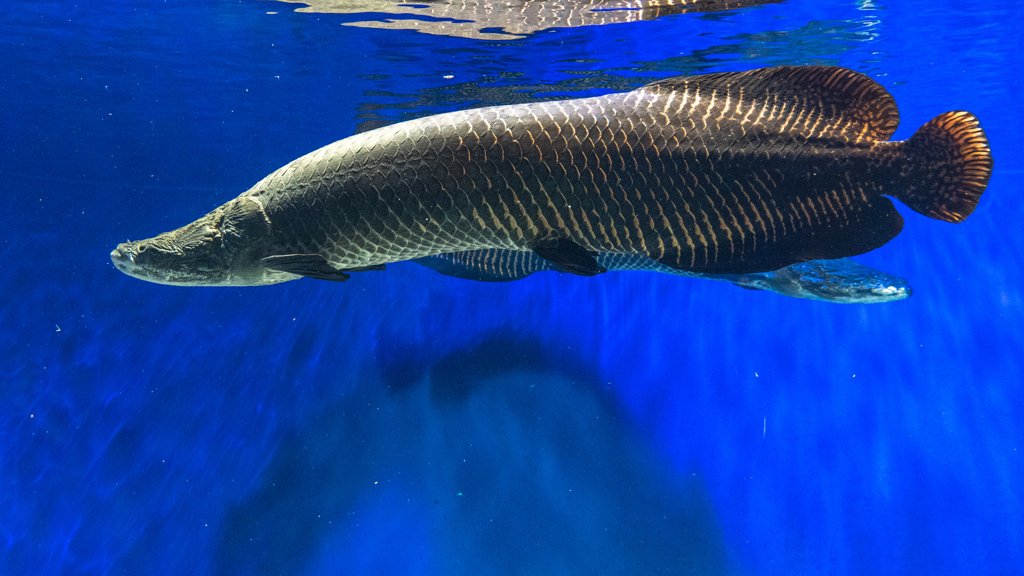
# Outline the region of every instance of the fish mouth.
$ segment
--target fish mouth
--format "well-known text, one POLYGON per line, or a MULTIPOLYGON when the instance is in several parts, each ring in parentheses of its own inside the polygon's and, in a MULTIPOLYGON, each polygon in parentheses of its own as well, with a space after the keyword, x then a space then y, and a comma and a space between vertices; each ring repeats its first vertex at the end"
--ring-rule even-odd
POLYGON ((159 250, 148 241, 120 243, 110 254, 111 261, 118 270, 127 275, 142 280, 159 284, 177 286, 219 286, 232 285, 230 277, 225 270, 196 267, 189 269, 182 269, 152 261, 152 257, 159 254, 159 250))
POLYGON ((167 279, 154 273, 146 267, 136 261, 137 251, 131 247, 130 243, 124 243, 117 246, 110 254, 111 261, 118 270, 127 275, 132 277, 151 282, 160 283, 168 283, 167 279))
POLYGON ((912 288, 908 285, 891 285, 872 289, 872 294, 880 298, 884 298, 888 301, 892 301, 905 299, 909 297, 913 294, 912 288))
POLYGON ((869 304, 894 302, 908 298, 912 295, 913 291, 909 285, 901 285, 885 284, 887 285, 876 286, 862 292, 858 295, 841 300, 846 303, 869 304))
POLYGON ((111 261, 118 270, 129 276, 154 283, 175 285, 180 283, 164 275, 155 273, 145 266, 137 262, 136 258, 138 251, 132 247, 131 242, 119 244, 110 254, 111 261))
POLYGON ((129 275, 137 276, 144 270, 134 262, 135 252, 129 248, 127 244, 120 244, 109 254, 112 262, 117 269, 129 275))
POLYGON ((907 283, 881 283, 870 285, 853 282, 837 286, 824 286, 812 287, 804 286, 808 293, 812 295, 812 299, 816 299, 843 304, 878 304, 899 301, 910 297, 914 291, 907 283))

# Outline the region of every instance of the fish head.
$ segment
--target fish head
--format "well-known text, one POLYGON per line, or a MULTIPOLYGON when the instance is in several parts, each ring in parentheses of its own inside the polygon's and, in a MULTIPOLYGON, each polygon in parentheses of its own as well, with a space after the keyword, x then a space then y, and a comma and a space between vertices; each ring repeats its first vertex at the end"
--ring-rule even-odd
POLYGON ((258 261, 267 254, 270 225, 259 202, 249 197, 243 196, 231 201, 190 224, 145 240, 121 243, 111 253, 112 263, 121 271, 136 278, 162 284, 196 286, 249 286, 275 283, 295 277, 264 269, 258 261))
POLYGON ((913 291, 907 280, 902 278, 882 273, 882 274, 862 278, 857 282, 833 285, 827 295, 831 301, 842 303, 869 304, 891 302, 905 299, 911 296, 913 291))
POLYGON ((771 273, 773 282, 777 285, 786 285, 786 293, 791 296, 837 303, 866 304, 891 302, 905 299, 911 296, 913 292, 908 280, 857 263, 847 258, 831 260, 819 260, 797 264, 771 273))

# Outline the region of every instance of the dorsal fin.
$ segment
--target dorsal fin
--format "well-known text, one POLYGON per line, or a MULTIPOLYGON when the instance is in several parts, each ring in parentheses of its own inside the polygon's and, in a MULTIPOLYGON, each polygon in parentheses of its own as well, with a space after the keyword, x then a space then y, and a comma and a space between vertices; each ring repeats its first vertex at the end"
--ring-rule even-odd
POLYGON ((760 124, 766 131, 787 132, 809 138, 840 135, 853 140, 889 140, 899 124, 899 113, 893 97, 879 84, 865 75, 845 68, 818 66, 785 66, 740 72, 715 73, 697 76, 668 78, 645 85, 640 90, 661 95, 675 94, 674 102, 687 103, 692 107, 697 94, 701 103, 715 102, 711 111, 718 111, 717 117, 731 116, 745 124, 760 124))

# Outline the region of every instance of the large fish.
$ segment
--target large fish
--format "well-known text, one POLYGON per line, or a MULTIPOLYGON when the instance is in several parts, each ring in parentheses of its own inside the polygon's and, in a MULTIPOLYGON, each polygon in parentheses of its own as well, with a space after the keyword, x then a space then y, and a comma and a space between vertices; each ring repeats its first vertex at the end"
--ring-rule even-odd
POLYGON ((930 121, 904 142, 887 141, 899 122, 894 100, 881 86, 862 74, 842 68, 807 66, 663 79, 630 92, 581 99, 484 108, 425 117, 355 135, 310 153, 275 171, 244 193, 191 224, 146 240, 121 244, 110 254, 116 267, 129 274, 153 282, 187 285, 262 285, 305 277, 341 281, 354 271, 380 269, 386 263, 451 252, 493 248, 532 251, 564 270, 586 276, 604 272, 592 252, 642 255, 675 269, 706 274, 737 274, 772 271, 797 262, 853 256, 881 246, 899 234, 904 222, 887 196, 895 197, 919 214, 958 223, 973 211, 990 177, 992 161, 987 141, 977 119, 968 112, 947 112, 930 121))
MULTIPOLYGON (((704 274, 682 271, 659 264, 643 256, 622 254, 599 253, 595 256, 598 263, 609 271, 641 271, 658 272, 695 278, 730 282, 744 289, 763 290, 790 297, 846 304, 866 304, 892 302, 905 299, 912 295, 912 289, 907 280, 860 264, 850 259, 818 260, 794 264, 771 272, 740 274, 704 274)), ((561 271, 555 266, 531 252, 490 249, 444 254, 414 259, 414 262, 448 276, 483 282, 505 282, 523 279, 537 272, 550 270, 561 271)))

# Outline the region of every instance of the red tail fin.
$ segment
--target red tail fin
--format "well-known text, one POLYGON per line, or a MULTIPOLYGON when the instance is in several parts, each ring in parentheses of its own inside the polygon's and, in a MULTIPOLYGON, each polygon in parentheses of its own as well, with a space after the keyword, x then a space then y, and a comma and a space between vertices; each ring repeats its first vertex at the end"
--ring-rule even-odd
POLYGON ((961 222, 973 212, 991 176, 993 162, 987 139, 977 118, 969 112, 955 111, 939 115, 919 129, 905 144, 905 151, 911 164, 908 191, 896 197, 914 210, 929 217, 950 222, 961 222))

